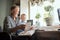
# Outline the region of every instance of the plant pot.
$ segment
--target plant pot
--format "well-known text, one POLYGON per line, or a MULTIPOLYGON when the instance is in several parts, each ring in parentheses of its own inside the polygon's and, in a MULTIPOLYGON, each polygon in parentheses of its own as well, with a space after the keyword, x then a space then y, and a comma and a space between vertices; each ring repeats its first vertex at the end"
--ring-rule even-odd
POLYGON ((45 19, 47 26, 52 26, 53 21, 52 17, 49 17, 45 18, 45 19))

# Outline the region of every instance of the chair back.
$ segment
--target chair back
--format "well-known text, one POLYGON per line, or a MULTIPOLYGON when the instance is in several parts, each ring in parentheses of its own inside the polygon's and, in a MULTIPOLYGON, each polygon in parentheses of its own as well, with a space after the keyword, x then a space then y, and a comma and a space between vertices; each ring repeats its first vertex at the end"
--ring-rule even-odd
POLYGON ((0 40, 10 40, 11 39, 9 34, 5 32, 0 32, 0 40))

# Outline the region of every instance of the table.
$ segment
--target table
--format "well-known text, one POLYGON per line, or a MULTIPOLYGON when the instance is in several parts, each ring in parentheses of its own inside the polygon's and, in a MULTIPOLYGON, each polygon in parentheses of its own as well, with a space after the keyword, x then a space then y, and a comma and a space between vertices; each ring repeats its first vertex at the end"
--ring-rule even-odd
POLYGON ((32 40, 32 35, 34 34, 35 30, 31 30, 27 32, 23 34, 22 33, 24 32, 19 33, 21 34, 16 35, 12 35, 12 40, 32 40))
POLYGON ((59 36, 60 38, 60 31, 48 31, 40 30, 36 30, 34 34, 32 35, 24 35, 12 36, 13 40, 60 40, 59 36))
POLYGON ((33 36, 28 35, 24 35, 22 36, 12 36, 12 40, 31 40, 31 37, 33 36))
POLYGON ((60 31, 46 31, 36 30, 35 34, 36 38, 36 40, 60 40, 60 31))

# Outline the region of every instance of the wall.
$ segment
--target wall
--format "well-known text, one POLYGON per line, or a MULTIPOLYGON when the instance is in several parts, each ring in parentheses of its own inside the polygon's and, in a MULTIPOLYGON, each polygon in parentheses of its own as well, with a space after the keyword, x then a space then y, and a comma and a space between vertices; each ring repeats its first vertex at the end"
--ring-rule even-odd
POLYGON ((3 29, 3 23, 5 16, 9 15, 10 11, 9 9, 12 4, 12 0, 0 0, 0 25, 3 29))

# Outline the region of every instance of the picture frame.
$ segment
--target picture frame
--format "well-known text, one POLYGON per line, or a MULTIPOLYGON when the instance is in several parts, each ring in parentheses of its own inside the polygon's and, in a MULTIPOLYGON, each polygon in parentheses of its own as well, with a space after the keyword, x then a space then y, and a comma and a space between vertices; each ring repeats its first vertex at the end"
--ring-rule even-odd
POLYGON ((27 24, 28 22, 31 27, 33 24, 33 20, 27 20, 27 24))

